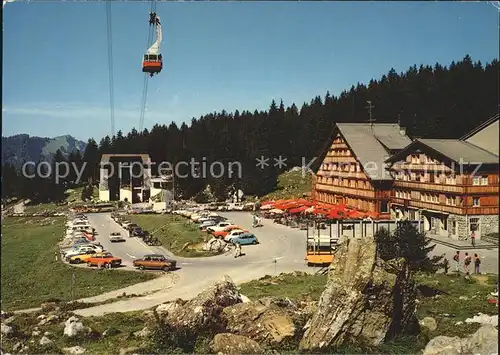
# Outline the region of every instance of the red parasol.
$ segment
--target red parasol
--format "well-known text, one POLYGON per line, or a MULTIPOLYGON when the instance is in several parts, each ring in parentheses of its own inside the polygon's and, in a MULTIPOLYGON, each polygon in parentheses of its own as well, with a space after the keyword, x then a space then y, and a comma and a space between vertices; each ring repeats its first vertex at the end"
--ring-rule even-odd
POLYGON ((309 208, 306 206, 300 206, 302 207, 297 207, 289 210, 289 212, 293 214, 300 213, 304 211, 309 208))

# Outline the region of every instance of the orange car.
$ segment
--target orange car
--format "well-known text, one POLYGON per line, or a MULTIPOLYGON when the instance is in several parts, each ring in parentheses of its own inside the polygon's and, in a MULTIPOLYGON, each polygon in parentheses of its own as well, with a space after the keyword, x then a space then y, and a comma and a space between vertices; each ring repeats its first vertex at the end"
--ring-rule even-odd
POLYGON ((110 268, 120 266, 122 262, 121 258, 115 257, 110 253, 109 252, 105 252, 103 253, 97 253, 95 254, 91 257, 87 259, 87 264, 89 267, 94 266, 110 268))
POLYGON ((225 236, 232 231, 237 229, 242 230, 246 232, 248 232, 248 230, 246 230, 236 225, 229 225, 231 226, 227 226, 225 229, 221 231, 217 231, 212 233, 213 236, 220 239, 224 239, 225 236))

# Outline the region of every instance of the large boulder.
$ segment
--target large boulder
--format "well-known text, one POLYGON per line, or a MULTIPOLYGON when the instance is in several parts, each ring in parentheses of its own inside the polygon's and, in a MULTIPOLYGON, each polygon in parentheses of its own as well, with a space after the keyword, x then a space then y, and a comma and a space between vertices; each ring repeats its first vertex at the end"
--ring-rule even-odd
POLYGON ((300 343, 301 350, 317 350, 341 345, 351 341, 361 341, 367 345, 376 346, 398 335, 415 333, 419 331, 418 321, 416 317, 416 286, 403 259, 385 262, 377 257, 375 241, 371 238, 362 239, 347 239, 341 244, 329 271, 329 279, 320 300, 315 314, 306 326, 306 331, 300 343))
POLYGON ((226 323, 226 328, 229 332, 248 337, 260 343, 277 344, 294 337, 296 333, 296 327, 291 313, 296 311, 295 306, 279 299, 264 298, 258 301, 237 304, 224 309, 221 317, 224 323, 226 323))
POLYGON ((428 343, 423 352, 423 355, 457 355, 461 354, 465 355, 472 354, 498 354, 498 331, 494 326, 487 324, 489 325, 484 325, 473 334, 466 338, 439 336, 434 338, 428 343))
POLYGON ((243 354, 262 354, 263 352, 258 343, 250 338, 238 335, 227 333, 218 333, 214 338, 210 345, 212 351, 216 354, 232 354, 236 355, 243 354))
POLYGON ((224 308, 242 302, 239 292, 237 287, 229 276, 224 276, 223 280, 218 281, 213 285, 185 303, 178 303, 174 306, 166 307, 168 310, 162 319, 171 326, 175 328, 188 328, 193 331, 200 330, 219 329, 221 328, 219 317, 224 308))

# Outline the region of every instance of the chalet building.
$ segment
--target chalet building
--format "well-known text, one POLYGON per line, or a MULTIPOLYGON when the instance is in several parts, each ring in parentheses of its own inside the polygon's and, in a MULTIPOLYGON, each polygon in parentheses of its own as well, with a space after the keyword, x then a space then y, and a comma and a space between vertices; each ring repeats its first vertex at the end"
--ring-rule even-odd
POLYGON ((397 124, 349 123, 336 123, 331 138, 314 168, 312 198, 320 202, 331 204, 344 204, 362 211, 374 212, 382 219, 390 219, 390 202, 394 179, 386 168, 386 161, 388 157, 399 153, 412 142, 404 130, 397 124))
POLYGON ((476 236, 498 233, 499 195, 499 117, 496 115, 479 127, 460 139, 416 139, 404 149, 390 157, 387 161, 389 170, 394 178, 393 196, 391 200, 391 217, 396 219, 405 218, 413 220, 419 219, 423 220, 425 230, 430 233, 462 240, 475 231, 476 236))

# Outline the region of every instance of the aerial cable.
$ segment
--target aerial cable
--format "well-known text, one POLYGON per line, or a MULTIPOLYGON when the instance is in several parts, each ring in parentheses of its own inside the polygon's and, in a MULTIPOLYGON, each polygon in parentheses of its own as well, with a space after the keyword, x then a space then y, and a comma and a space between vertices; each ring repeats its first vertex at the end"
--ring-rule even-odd
MULTIPOLYGON (((147 99, 148 90, 149 76, 146 72, 144 76, 143 87, 141 105, 140 109, 139 132, 142 132, 143 130, 145 115, 147 99)), ((152 44, 152 39, 154 30, 154 26, 150 26, 148 36, 147 45, 148 49, 152 44)), ((150 12, 152 13, 156 12, 156 2, 151 0, 151 7, 150 12)))
POLYGON ((112 32, 111 9, 111 0, 106 1, 107 28, 108 60, 109 82, 110 106, 111 128, 111 133, 113 137, 115 134, 115 128, 114 105, 114 91, 113 68, 113 62, 112 39, 112 32))

